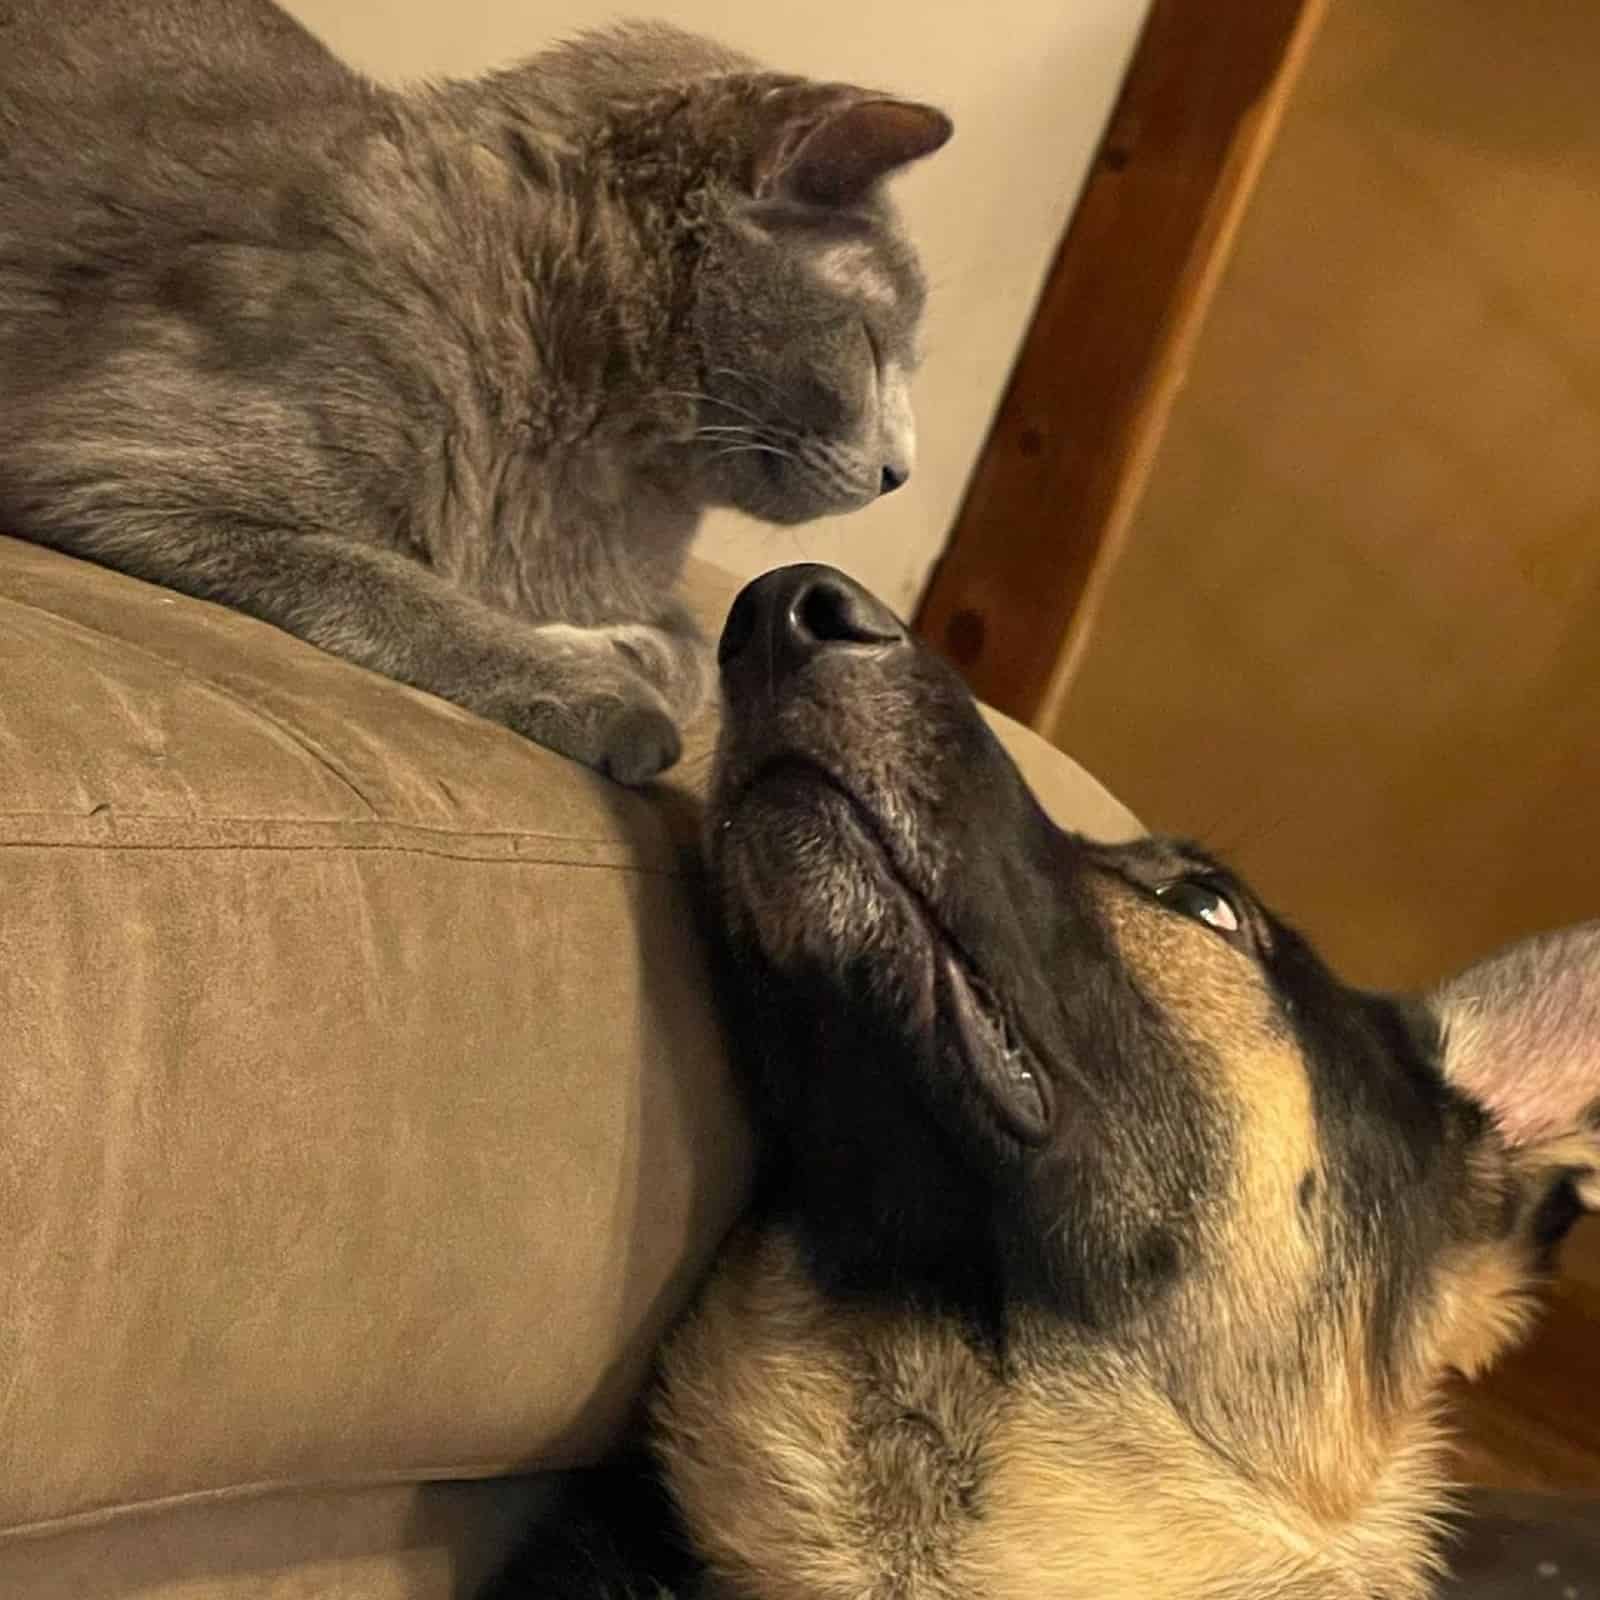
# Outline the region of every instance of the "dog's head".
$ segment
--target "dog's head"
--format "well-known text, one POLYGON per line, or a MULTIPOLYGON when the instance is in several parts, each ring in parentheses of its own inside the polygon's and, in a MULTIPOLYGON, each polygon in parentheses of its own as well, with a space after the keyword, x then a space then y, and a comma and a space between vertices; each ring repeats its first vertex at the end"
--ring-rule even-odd
POLYGON ((1237 879, 1199 850, 1157 839, 1108 847, 1061 830, 1043 813, 957 678, 866 593, 828 569, 796 566, 749 585, 731 612, 720 648, 727 714, 708 835, 712 873, 749 1008, 773 1204, 788 1210, 818 1272, 839 1294, 917 1296, 1002 1330, 1023 1327, 1134 1357, 1221 1449, 1255 1449, 1275 1407, 1336 1390, 1365 1415, 1451 1369, 1475 1370, 1512 1335, 1555 1243, 1600 1188, 1600 924, 1524 945, 1425 998, 1397 998, 1350 989, 1237 879))

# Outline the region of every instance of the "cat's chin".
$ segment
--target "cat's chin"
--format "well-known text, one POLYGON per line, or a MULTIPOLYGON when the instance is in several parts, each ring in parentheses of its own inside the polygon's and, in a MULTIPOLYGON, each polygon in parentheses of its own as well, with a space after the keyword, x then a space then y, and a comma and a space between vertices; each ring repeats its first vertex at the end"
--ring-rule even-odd
POLYGON ((802 510, 797 508, 786 511, 774 512, 770 510, 750 514, 771 525, 783 527, 797 526, 824 518, 854 513, 870 503, 869 499, 821 504, 802 510))
POLYGON ((863 509, 879 497, 875 489, 847 495, 824 495, 782 490, 774 486, 763 493, 730 493, 722 503, 727 507, 772 525, 793 526, 826 517, 849 514, 863 509))
POLYGON ((754 458, 747 457, 737 465, 718 463, 702 482, 708 493, 707 504, 733 510, 771 525, 790 526, 860 511, 880 497, 880 478, 851 483, 840 471, 812 472, 765 452, 754 458))

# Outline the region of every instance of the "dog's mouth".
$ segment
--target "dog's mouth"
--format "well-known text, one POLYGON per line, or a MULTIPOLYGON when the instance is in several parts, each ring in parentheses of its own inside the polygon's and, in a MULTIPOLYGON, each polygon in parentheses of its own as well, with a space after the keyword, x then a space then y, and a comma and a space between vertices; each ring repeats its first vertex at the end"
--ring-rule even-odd
POLYGON ((1053 1124, 1053 1101, 1048 1079, 989 987, 949 944, 941 952, 939 975, 946 1004, 943 1008, 952 1017, 961 1055, 973 1081, 985 1095, 997 1117, 1013 1136, 1027 1145, 1043 1144, 1053 1124))
POLYGON ((1051 1081, 1018 1024, 966 946, 953 933, 897 847, 891 830, 859 795, 831 769, 808 757, 787 753, 768 758, 737 790, 722 812, 725 828, 757 794, 768 801, 788 790, 781 802, 787 810, 827 794, 848 818, 858 842, 877 865, 887 890, 900 896, 909 913, 906 922, 920 932, 921 948, 903 952, 907 965, 926 963, 920 988, 928 994, 928 1015, 921 1020, 936 1051, 956 1056, 965 1082, 975 1088, 999 1128, 1019 1143, 1033 1147, 1046 1141, 1054 1122, 1054 1093, 1051 1081))

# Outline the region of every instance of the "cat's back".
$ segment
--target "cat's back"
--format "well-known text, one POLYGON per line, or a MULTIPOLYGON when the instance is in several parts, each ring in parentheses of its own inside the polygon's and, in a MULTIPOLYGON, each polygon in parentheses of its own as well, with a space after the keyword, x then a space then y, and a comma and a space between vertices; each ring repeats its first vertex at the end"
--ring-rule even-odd
POLYGON ((89 114, 124 123, 153 101, 192 117, 259 114, 300 103, 309 110, 314 103, 359 92, 362 82, 292 17, 269 0, 0 0, 0 123, 26 136, 31 116, 80 118, 89 114))
POLYGON ((232 184, 251 183, 265 164, 293 165, 296 148, 310 149, 378 104, 383 93, 346 67, 295 20, 268 0, 0 0, 0 223, 22 221, 17 210, 30 197, 68 204, 88 188, 141 200, 148 180, 157 176, 171 199, 203 186, 214 196, 232 184))
POLYGON ((198 252, 220 245, 259 252, 280 250, 311 229, 346 157, 382 118, 388 93, 347 68, 293 18, 267 0, 0 0, 0 348, 16 366, 15 342, 64 337, 100 302, 150 303, 151 284, 198 252))

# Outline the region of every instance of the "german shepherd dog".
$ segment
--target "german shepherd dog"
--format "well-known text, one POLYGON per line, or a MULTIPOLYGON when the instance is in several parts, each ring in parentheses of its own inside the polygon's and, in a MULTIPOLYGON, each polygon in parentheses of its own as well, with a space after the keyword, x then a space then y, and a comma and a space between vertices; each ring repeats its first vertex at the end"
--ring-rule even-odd
POLYGON ((495 1592, 551 1600, 1040 1600, 1409 1600, 1430 1593, 1442 1492, 1440 1385, 1449 1372, 1476 1373, 1525 1328, 1558 1240, 1600 1196, 1600 923, 1529 941, 1419 999, 1349 989, 1227 869, 1189 845, 1154 839, 1108 847, 1062 831, 1046 818, 957 678, 866 593, 832 570, 802 565, 757 580, 735 602, 719 647, 727 712, 708 822, 709 862, 765 1159, 755 1207, 660 1362, 649 1472, 590 1483, 591 1509, 538 1538, 495 1592))

